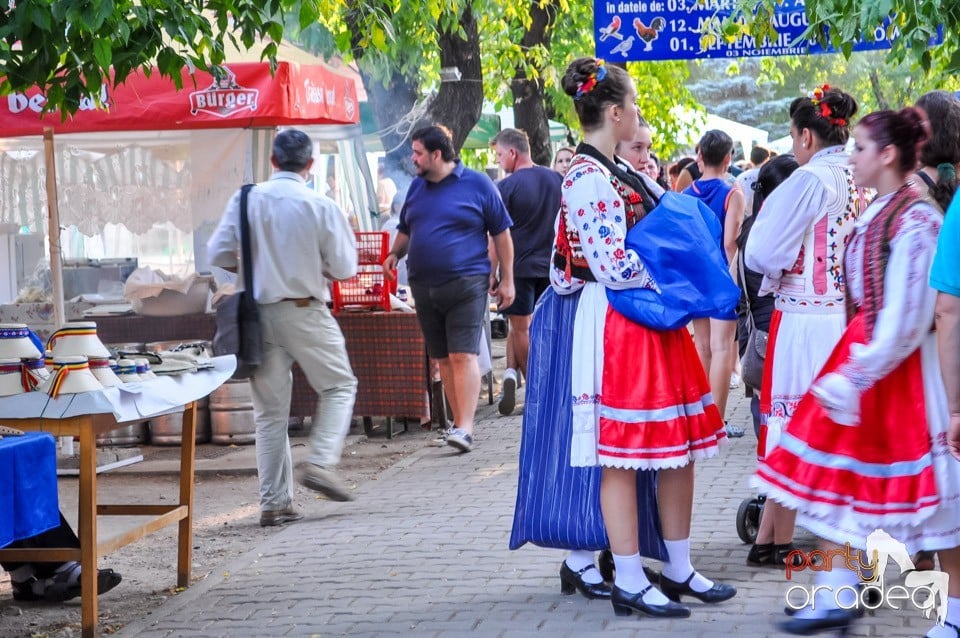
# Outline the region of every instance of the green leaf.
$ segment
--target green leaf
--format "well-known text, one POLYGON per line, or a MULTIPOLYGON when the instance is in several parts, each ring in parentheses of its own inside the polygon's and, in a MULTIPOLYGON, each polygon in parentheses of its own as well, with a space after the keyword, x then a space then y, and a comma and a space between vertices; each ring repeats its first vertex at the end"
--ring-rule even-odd
MULTIPOLYGON (((98 38, 93 41, 93 49, 94 57, 98 65, 103 69, 107 69, 111 66, 112 60, 112 43, 107 38, 98 38)), ((99 86, 95 89, 99 91, 99 86)))

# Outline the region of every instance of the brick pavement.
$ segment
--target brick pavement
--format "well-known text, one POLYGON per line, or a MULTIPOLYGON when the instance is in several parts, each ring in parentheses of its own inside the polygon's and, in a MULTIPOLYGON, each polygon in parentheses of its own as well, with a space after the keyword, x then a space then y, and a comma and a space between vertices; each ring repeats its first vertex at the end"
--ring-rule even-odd
MULTIPOLYGON (((126 637, 255 636, 448 636, 509 637, 549 635, 553 638, 594 635, 608 637, 686 635, 713 638, 774 636, 773 621, 780 618, 786 584, 782 572, 749 568, 743 564, 747 548, 736 535, 735 518, 739 503, 751 494, 746 481, 755 464, 748 403, 731 392, 731 421, 748 427, 748 436, 732 442, 723 458, 699 463, 692 548, 695 564, 708 575, 738 585, 740 594, 730 602, 709 607, 693 601, 691 619, 659 620, 643 617, 615 618, 608 602, 559 595, 558 570, 563 552, 527 546, 511 553, 507 548, 515 497, 520 417, 498 418, 494 406, 481 406, 476 450, 461 457, 448 448, 423 448, 359 488, 353 503, 330 503, 324 516, 288 526, 228 567, 165 603, 147 618, 128 624, 119 635, 126 637)), ((853 634, 860 636, 922 636, 930 622, 912 611, 881 611, 860 621, 853 634)))

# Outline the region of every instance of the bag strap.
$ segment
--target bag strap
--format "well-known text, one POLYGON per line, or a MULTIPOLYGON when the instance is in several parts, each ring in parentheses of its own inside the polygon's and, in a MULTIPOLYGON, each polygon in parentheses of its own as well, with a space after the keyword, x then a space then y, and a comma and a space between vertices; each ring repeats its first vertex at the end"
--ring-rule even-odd
POLYGON ((241 254, 241 267, 243 271, 244 290, 253 296, 253 267, 247 204, 248 200, 248 194, 255 184, 247 184, 242 186, 240 193, 240 232, 241 254))
POLYGON ((743 250, 738 250, 737 261, 740 278, 740 284, 743 288, 743 294, 747 308, 748 330, 753 330, 755 327, 751 307, 749 290, 747 289, 747 285, 745 273, 745 258, 743 250))

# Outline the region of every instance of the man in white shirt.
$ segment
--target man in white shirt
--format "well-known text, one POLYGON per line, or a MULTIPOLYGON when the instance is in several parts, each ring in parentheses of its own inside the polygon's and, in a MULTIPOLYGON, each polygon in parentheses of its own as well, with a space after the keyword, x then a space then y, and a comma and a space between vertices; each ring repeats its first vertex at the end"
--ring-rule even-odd
MULTIPOLYGON (((307 187, 305 180, 313 163, 311 139, 301 131, 288 129, 276 134, 271 161, 276 170, 269 180, 256 185, 248 195, 248 213, 251 242, 254 294, 261 316, 263 361, 250 377, 256 427, 256 443, 261 502, 261 526, 278 525, 303 518, 293 506, 293 468, 287 429, 292 387, 292 362, 297 362, 320 399, 310 438, 311 454, 299 473, 299 482, 333 500, 345 501, 354 499, 335 472, 351 420, 357 384, 350 365, 342 333, 326 305, 328 279, 344 280, 356 275, 358 259, 355 236, 335 202, 307 187)), ((239 260, 239 192, 229 201, 222 221, 207 245, 211 264, 235 271, 239 260)))
POLYGON ((753 214, 753 186, 756 182, 759 172, 760 167, 770 159, 770 151, 764 147, 758 146, 754 146, 750 155, 751 168, 740 173, 736 178, 736 183, 744 194, 745 202, 745 216, 749 216, 753 214))

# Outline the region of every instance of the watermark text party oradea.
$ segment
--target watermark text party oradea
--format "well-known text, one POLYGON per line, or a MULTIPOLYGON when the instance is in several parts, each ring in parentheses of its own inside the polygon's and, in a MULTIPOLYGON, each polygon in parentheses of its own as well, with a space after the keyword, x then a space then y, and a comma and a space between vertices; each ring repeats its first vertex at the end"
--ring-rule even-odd
POLYGON ((863 586, 853 587, 846 585, 833 590, 828 585, 792 585, 785 594, 786 605, 794 610, 810 607, 816 609, 817 592, 827 593, 836 607, 847 610, 856 608, 874 610, 884 606, 896 610, 912 607, 923 612, 928 619, 936 607, 938 624, 943 625, 947 609, 948 574, 934 570, 917 570, 904 544, 878 528, 868 536, 865 550, 852 548, 848 542, 843 548, 828 551, 816 550, 809 552, 794 550, 787 555, 785 572, 787 580, 791 580, 794 573, 808 569, 812 571, 831 571, 837 558, 837 567, 851 570, 857 574, 863 586), (903 584, 885 586, 884 573, 887 563, 892 560, 899 566, 901 574, 905 574, 903 584))

